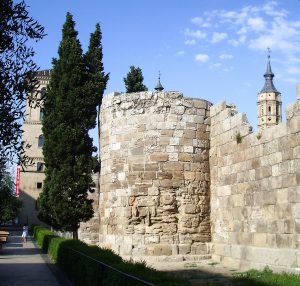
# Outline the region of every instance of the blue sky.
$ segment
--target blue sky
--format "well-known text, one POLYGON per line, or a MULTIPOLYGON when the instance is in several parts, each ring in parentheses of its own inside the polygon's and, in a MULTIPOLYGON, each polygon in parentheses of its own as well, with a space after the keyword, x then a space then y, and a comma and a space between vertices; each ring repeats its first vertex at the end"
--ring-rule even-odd
POLYGON ((300 0, 259 1, 213 0, 126 0, 85 0, 57 0, 47 1, 27 0, 30 14, 44 26, 48 35, 41 41, 33 45, 36 51, 35 60, 42 69, 51 68, 51 59, 57 56, 58 45, 61 39, 61 29, 68 11, 73 14, 82 47, 86 51, 90 33, 94 31, 95 23, 100 22, 103 35, 104 68, 106 72, 110 72, 110 79, 105 93, 125 90, 123 78, 129 70, 129 66, 134 65, 142 68, 145 83, 151 91, 157 83, 158 70, 162 71, 161 81, 166 90, 175 90, 183 92, 184 96, 204 98, 215 104, 223 100, 237 105, 239 111, 246 113, 251 124, 256 129, 256 111, 257 94, 264 85, 264 74, 267 62, 267 47, 271 48, 271 65, 275 75, 274 82, 275 86, 282 94, 283 106, 296 100, 296 83, 300 82, 300 0))

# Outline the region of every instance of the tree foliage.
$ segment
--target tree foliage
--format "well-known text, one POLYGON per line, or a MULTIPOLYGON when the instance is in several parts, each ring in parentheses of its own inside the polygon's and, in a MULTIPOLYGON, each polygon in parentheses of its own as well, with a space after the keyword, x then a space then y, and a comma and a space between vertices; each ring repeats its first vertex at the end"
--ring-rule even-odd
POLYGON ((13 191, 15 186, 12 179, 10 175, 3 170, 1 172, 2 175, 0 179, 0 222, 6 222, 16 218, 21 208, 22 204, 21 200, 13 195, 13 191))
POLYGON ((138 67, 130 66, 130 70, 124 79, 126 90, 127 93, 145 91, 149 90, 148 89, 143 83, 144 78, 142 72, 142 70, 138 67))
POLYGON ((85 221, 91 218, 93 214, 92 201, 87 198, 87 191, 93 187, 92 172, 94 165, 92 154, 96 149, 88 133, 90 129, 96 126, 97 107, 101 104, 103 94, 109 75, 104 73, 102 61, 101 30, 97 24, 95 32, 91 34, 89 49, 84 56, 80 44, 72 15, 68 13, 63 27, 61 40, 58 53, 58 59, 53 59, 53 68, 50 83, 45 96, 44 107, 43 133, 45 138, 43 149, 46 172, 43 191, 38 199, 39 213, 39 218, 59 230, 70 231, 77 237, 77 230, 81 221, 85 221))
POLYGON ((25 164, 26 160, 24 153, 25 146, 22 140, 22 120, 24 117, 24 110, 27 94, 34 89, 37 84, 34 75, 38 68, 32 59, 34 52, 32 48, 28 45, 28 40, 39 40, 43 38, 44 34, 44 28, 40 25, 28 14, 26 5, 24 1, 14 4, 12 0, 1 0, 0 3, 0 94, 0 162, 13 161, 16 154, 25 164))

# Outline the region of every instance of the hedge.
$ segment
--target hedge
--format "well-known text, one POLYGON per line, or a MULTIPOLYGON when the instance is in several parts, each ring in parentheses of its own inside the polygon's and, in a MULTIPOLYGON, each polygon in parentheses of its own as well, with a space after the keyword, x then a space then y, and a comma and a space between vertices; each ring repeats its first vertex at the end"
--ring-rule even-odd
POLYGON ((123 286, 131 285, 135 286, 146 285, 129 277, 124 276, 104 265, 101 265, 98 261, 117 269, 118 270, 156 285, 169 286, 177 286, 190 285, 190 283, 182 279, 171 277, 165 273, 157 271, 149 267, 144 263, 138 263, 124 260, 119 256, 110 250, 88 245, 78 240, 70 239, 65 239, 57 236, 48 229, 38 226, 33 226, 33 234, 38 244, 57 264, 66 274, 73 283, 77 286, 97 285, 114 286, 119 284, 123 286))

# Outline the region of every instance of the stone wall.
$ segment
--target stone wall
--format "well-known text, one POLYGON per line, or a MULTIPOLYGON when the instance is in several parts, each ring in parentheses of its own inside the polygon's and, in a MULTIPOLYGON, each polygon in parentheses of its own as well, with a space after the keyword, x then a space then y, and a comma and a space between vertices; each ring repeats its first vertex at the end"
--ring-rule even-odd
POLYGON ((207 253, 205 242, 210 241, 209 194, 210 171, 209 166, 209 108, 211 104, 205 100, 185 98, 178 92, 142 92, 140 93, 122 94, 114 93, 107 95, 103 100, 100 117, 100 150, 101 166, 99 207, 100 215, 99 246, 107 247, 124 256, 128 255, 134 256, 186 255, 207 253))
POLYGON ((93 207, 94 213, 92 218, 86 222, 81 222, 78 231, 78 238, 88 244, 97 245, 99 242, 99 192, 100 194, 99 185, 99 173, 95 173, 92 177, 95 184, 95 187, 93 188, 93 192, 88 192, 88 198, 93 200, 93 207))
POLYGON ((261 268, 267 265, 275 269, 299 271, 300 263, 300 100, 286 109, 287 121, 277 126, 270 127, 256 134, 252 133, 245 114, 237 113, 233 106, 228 105, 224 102, 211 108, 211 140, 210 159, 211 181, 211 213, 213 258, 218 260, 229 266, 245 268, 253 267, 261 268))

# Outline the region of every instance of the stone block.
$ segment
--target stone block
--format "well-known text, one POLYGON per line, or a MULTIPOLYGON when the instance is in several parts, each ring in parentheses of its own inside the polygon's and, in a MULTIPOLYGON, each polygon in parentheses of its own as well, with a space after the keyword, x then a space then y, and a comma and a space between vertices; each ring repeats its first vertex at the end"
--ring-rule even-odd
POLYGON ((173 244, 171 245, 172 249, 172 255, 178 255, 179 253, 178 245, 177 244, 173 244))
POLYGON ((178 153, 174 153, 176 152, 172 153, 169 153, 169 161, 174 161, 175 162, 179 160, 178 157, 178 153))
POLYGON ((300 203, 296 203, 291 206, 292 217, 296 219, 300 219, 300 203))
POLYGON ((265 233, 254 233, 253 236, 253 245, 255 246, 262 247, 266 247, 267 245, 267 234, 265 233))
POLYGON ((183 163, 179 162, 166 162, 163 166, 163 170, 166 171, 183 171, 183 165, 184 167, 183 163))
POLYGON ((156 244, 160 242, 160 236, 158 235, 145 235, 145 244, 156 244))
POLYGON ((178 247, 180 256, 181 255, 185 255, 190 253, 191 251, 191 245, 189 244, 179 244, 178 247))
POLYGON ((175 146, 173 145, 179 145, 180 140, 181 139, 177 137, 174 137, 170 138, 170 142, 169 145, 173 146, 171 145, 175 146))
POLYGON ((159 171, 159 167, 158 163, 145 163, 144 167, 145 169, 145 171, 159 171))
POLYGON ((285 248, 287 249, 296 248, 297 246, 295 238, 295 235, 289 234, 276 234, 276 244, 278 248, 285 248))
POLYGON ((132 153, 130 154, 134 156, 137 155, 144 155, 144 147, 137 147, 139 148, 135 148, 131 149, 130 153, 132 153))
POLYGON ((293 203, 300 203, 300 187, 298 186, 296 187, 294 187, 288 188, 288 192, 286 193, 288 193, 287 198, 288 196, 288 202, 293 203))
POLYGON ((168 154, 162 153, 155 153, 153 154, 152 154, 148 157, 150 157, 150 161, 163 162, 169 161, 168 160, 169 157, 168 154))
POLYGON ((208 246, 204 243, 195 243, 191 245, 191 251, 190 253, 195 255, 199 255, 208 254, 208 246))
POLYGON ((154 244, 153 249, 152 255, 155 256, 165 255, 168 256, 172 255, 172 246, 170 245, 155 245, 154 244))

